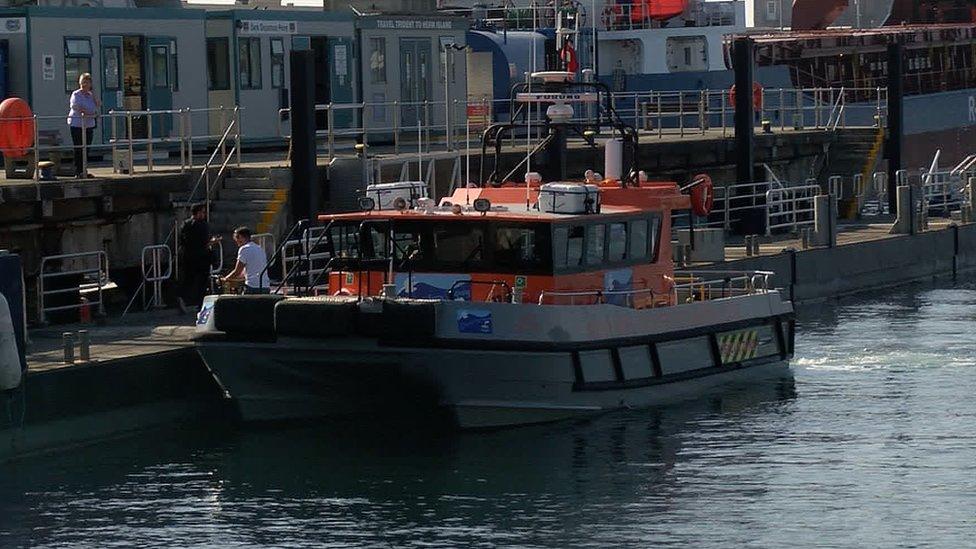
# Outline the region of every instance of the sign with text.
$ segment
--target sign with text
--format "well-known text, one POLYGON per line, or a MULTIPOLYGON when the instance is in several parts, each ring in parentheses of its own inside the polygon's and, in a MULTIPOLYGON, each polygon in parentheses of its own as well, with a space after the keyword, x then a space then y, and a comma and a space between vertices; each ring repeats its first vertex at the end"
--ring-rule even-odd
POLYGON ((297 22, 293 21, 275 21, 253 20, 242 20, 240 23, 240 29, 239 34, 244 35, 279 35, 284 34, 291 35, 297 33, 297 22))

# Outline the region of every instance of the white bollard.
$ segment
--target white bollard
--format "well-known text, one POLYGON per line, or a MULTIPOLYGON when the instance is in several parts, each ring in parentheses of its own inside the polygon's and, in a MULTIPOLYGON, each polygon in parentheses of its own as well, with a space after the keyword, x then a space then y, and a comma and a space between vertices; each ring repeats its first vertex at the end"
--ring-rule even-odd
POLYGON ((915 234, 916 225, 913 205, 912 188, 908 185, 900 185, 897 188, 896 206, 897 204, 896 220, 888 234, 915 234))

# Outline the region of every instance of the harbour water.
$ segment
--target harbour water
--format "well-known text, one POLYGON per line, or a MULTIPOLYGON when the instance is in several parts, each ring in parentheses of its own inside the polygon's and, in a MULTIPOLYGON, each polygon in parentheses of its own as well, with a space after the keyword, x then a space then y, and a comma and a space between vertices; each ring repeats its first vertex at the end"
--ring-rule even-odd
POLYGON ((971 547, 976 530, 973 502, 976 490, 976 280, 906 287, 800 310, 793 375, 711 395, 694 402, 664 409, 634 410, 581 421, 494 432, 453 435, 361 425, 304 426, 238 430, 223 425, 156 432, 0 466, 0 547, 217 546, 634 547, 971 547))

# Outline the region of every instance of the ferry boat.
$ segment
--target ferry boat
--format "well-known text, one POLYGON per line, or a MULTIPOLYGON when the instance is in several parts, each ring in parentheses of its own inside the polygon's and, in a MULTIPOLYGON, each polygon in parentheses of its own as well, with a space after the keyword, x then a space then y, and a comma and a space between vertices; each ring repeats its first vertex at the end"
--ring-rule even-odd
MULTIPOLYGON (((466 40, 476 53, 491 52, 494 62, 474 64, 469 70, 469 99, 487 95, 507 100, 509 86, 535 67, 552 70, 597 68, 597 77, 615 92, 630 93, 728 90, 734 82, 729 46, 736 36, 752 36, 756 41, 756 80, 765 90, 766 115, 774 126, 798 124, 793 118, 794 96, 781 97, 776 90, 808 90, 802 104, 831 107, 834 96, 817 97, 816 89, 845 90, 845 123, 868 127, 876 125, 887 84, 887 45, 896 41, 905 45, 904 165, 915 168, 928 166, 939 147, 944 161, 957 163, 971 154, 976 138, 976 26, 974 3, 951 0, 894 1, 854 4, 839 0, 798 0, 759 2, 712 0, 599 0, 595 2, 568 2, 489 8, 471 10, 474 25, 466 40), (779 101, 786 101, 786 110, 778 110, 779 101)), ((718 112, 722 107, 717 98, 708 110, 718 112)), ((815 125, 813 117, 798 125, 815 125)))
MULTIPOLYGON (((547 180, 538 172, 528 171, 522 184, 492 175, 484 186, 460 188, 437 204, 412 183, 370 189, 360 200, 363 211, 322 216, 311 251, 325 249, 330 259, 323 276, 329 290, 318 296, 208 296, 198 318, 198 348, 202 358, 236 404, 244 420, 273 420, 368 414, 381 410, 442 412, 460 428, 490 428, 534 423, 692 398, 719 384, 784 372, 793 353, 794 317, 792 303, 768 284, 770 273, 676 272, 671 242, 673 212, 708 213, 712 183, 703 175, 683 187, 674 182, 651 182, 639 171, 636 156, 620 154, 636 143, 636 133, 611 114, 592 124, 611 127, 604 176, 588 172, 585 181, 547 180)), ((569 99, 611 107, 603 86, 558 85, 564 74, 535 75, 541 80, 516 91, 522 118, 488 128, 485 140, 510 138, 509 133, 534 122, 525 105, 539 105, 547 113, 542 143, 530 149, 525 162, 539 161, 540 172, 561 175, 566 134, 575 130, 569 99)), ((507 173, 496 164, 493 174, 507 173)))

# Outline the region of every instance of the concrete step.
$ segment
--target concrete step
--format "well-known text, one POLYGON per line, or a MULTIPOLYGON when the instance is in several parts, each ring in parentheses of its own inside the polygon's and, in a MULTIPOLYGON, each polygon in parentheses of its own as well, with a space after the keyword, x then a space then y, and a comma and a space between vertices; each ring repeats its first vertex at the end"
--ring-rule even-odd
POLYGON ((212 212, 237 211, 270 211, 277 203, 271 200, 249 200, 245 199, 239 200, 225 199, 222 199, 212 202, 211 208, 212 212))
POLYGON ((228 190, 219 197, 223 200, 225 194, 228 198, 235 199, 262 200, 273 200, 278 191, 277 189, 257 189, 249 188, 247 189, 238 189, 228 190))
POLYGON ((231 167, 227 175, 231 178, 245 178, 249 177, 254 178, 268 178, 271 174, 271 169, 266 167, 231 167))
POLYGON ((223 189, 268 189, 283 188, 288 184, 280 179, 276 181, 271 178, 243 177, 229 177, 224 180, 223 185, 223 189))
POLYGON ((214 232, 218 234, 229 234, 235 228, 242 225, 250 227, 252 230, 256 230, 258 223, 267 216, 274 216, 276 212, 268 210, 215 210, 210 214, 210 224, 214 232))

